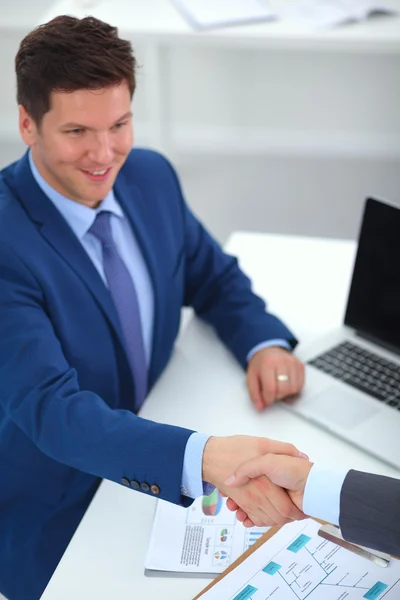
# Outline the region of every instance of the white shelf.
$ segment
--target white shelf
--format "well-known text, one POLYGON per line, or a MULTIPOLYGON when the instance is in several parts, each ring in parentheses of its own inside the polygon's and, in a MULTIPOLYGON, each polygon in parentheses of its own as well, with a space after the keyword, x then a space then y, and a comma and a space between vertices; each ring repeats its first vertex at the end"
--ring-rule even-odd
POLYGON ((297 156, 374 159, 400 159, 400 136, 369 133, 326 131, 274 131, 256 128, 227 128, 191 126, 172 128, 171 149, 177 153, 190 154, 226 155, 231 156, 254 155, 297 156))
MULTIPOLYGON (((379 133, 379 122, 372 123, 367 117, 372 114, 371 105, 380 111, 379 94, 373 94, 373 88, 363 84, 374 80, 374 62, 368 56, 392 53, 387 69, 396 72, 397 56, 400 51, 400 16, 383 16, 325 31, 305 31, 283 22, 262 23, 201 33, 195 33, 169 0, 97 0, 84 8, 79 0, 38 0, 34 8, 25 0, 15 0, 7 16, 6 23, 27 23, 42 11, 32 26, 45 22, 59 14, 73 14, 79 17, 92 14, 119 27, 121 36, 129 36, 135 47, 143 43, 144 61, 147 71, 143 90, 146 98, 146 113, 140 115, 147 123, 135 122, 136 142, 141 145, 151 145, 164 151, 186 154, 269 155, 292 155, 394 159, 400 159, 400 135, 396 133, 397 122, 393 121, 393 134, 388 128, 386 120, 382 119, 384 133, 379 133), (177 107, 186 98, 184 88, 176 99, 171 90, 174 54, 167 51, 169 47, 179 45, 180 52, 183 45, 195 45, 213 50, 250 48, 261 51, 273 48, 283 50, 277 65, 284 65, 286 51, 315 50, 313 57, 319 58, 322 52, 334 52, 337 56, 326 59, 326 69, 332 69, 332 58, 340 64, 348 59, 344 52, 363 53, 361 68, 357 56, 352 56, 353 73, 347 81, 358 81, 357 85, 366 91, 359 106, 364 118, 356 119, 355 123, 344 120, 343 127, 348 129, 354 127, 355 131, 339 131, 330 127, 329 115, 314 123, 304 106, 304 94, 300 96, 300 104, 305 116, 302 121, 288 125, 281 120, 256 128, 254 123, 246 127, 239 127, 235 119, 223 125, 218 120, 218 104, 207 123, 196 121, 196 108, 193 113, 194 121, 188 123, 177 107), (22 11, 22 3, 31 6, 27 12, 22 11)), ((16 121, 3 114, 0 118, 0 139, 13 142, 19 139, 16 121)), ((400 91, 395 78, 392 89, 386 92, 396 99, 400 91)), ((294 83, 293 90, 282 87, 292 99, 295 107, 297 90, 294 83)), ((188 79, 191 69, 183 63, 182 77, 188 79)), ((256 86, 259 91, 268 99, 268 87, 256 86)), ((336 67, 333 73, 341 86, 341 71, 336 67)), ((330 110, 344 110, 343 106, 332 103, 330 110)), ((211 72, 205 84, 216 85, 211 72)), ((400 10, 400 0, 388 0, 394 6, 400 10)), ((280 83, 275 72, 272 84, 279 88, 280 83)), ((247 93, 245 110, 251 110, 247 93)), ((230 55, 219 60, 229 63, 230 55)), ((228 77, 226 86, 233 84, 228 77)), ((391 80, 387 77, 382 79, 384 83, 391 80)), ((338 119, 333 119, 332 124, 337 124, 338 119)), ((207 69, 201 76, 208 76, 207 69)), ((304 60, 308 66, 308 55, 304 60)))
MULTIPOLYGON (((194 32, 182 16, 168 0, 99 0, 86 7, 77 0, 59 0, 40 16, 40 22, 44 22, 60 14, 71 14, 80 17, 90 14, 115 25, 138 41, 142 38, 147 40, 151 37, 168 44, 175 43, 205 44, 209 46, 221 46, 271 48, 294 50, 312 50, 346 52, 374 52, 395 53, 400 52, 400 16, 391 16, 385 15, 373 16, 363 22, 349 24, 326 31, 311 31, 295 25, 280 21, 233 27, 207 32, 194 32)), ((390 4, 400 10, 400 0, 391 0, 390 4)))
MULTIPOLYGON (((188 155, 224 155, 229 156, 258 155, 351 158, 386 160, 400 160, 400 136, 369 133, 326 131, 274 131, 257 128, 249 128, 190 126, 177 125, 171 128, 171 138, 169 142, 169 150, 175 154, 188 155)), ((155 128, 148 124, 136 123, 135 128, 135 144, 139 146, 154 146, 157 134, 155 128)), ((19 143, 20 139, 17 124, 10 119, 2 119, 0 123, 0 143, 19 143)))

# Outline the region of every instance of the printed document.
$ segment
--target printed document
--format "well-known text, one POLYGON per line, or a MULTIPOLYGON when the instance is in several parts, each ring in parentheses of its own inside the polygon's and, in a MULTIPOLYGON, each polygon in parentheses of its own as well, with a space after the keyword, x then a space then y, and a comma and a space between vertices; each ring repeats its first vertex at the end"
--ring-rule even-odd
POLYGON ((367 560, 318 536, 320 524, 310 518, 304 521, 291 523, 285 526, 202 596, 201 600, 362 600, 398 600, 400 596, 400 561, 392 559, 387 568, 382 568, 367 560))
POLYGON ((223 499, 216 488, 212 494, 199 498, 187 509, 159 500, 157 506, 150 542, 145 563, 145 574, 150 575, 155 575, 159 572, 181 573, 203 575, 211 575, 220 573, 256 541, 270 528, 263 527, 246 529, 237 519, 235 514, 227 509, 225 499, 223 499))
POLYGON ((204 29, 243 24, 260 21, 264 21, 276 18, 265 0, 170 0, 195 29, 204 29))

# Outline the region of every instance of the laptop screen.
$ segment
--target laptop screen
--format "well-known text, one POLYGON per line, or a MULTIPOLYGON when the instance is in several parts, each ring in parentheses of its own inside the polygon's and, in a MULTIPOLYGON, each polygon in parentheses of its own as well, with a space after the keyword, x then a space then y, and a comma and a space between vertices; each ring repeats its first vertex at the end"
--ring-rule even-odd
POLYGON ((366 202, 353 275, 345 318, 345 324, 357 330, 360 334, 393 350, 400 352, 400 208, 369 198, 366 202))

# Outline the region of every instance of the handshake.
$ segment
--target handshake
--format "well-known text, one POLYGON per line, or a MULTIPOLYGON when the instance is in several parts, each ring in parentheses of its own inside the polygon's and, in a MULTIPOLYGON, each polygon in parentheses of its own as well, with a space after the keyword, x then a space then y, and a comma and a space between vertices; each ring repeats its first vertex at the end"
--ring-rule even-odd
POLYGON ((224 496, 228 497, 227 506, 231 511, 237 511, 237 517, 246 527, 280 525, 296 520, 303 519, 307 516, 303 513, 303 497, 306 483, 312 465, 307 456, 300 452, 293 445, 268 439, 249 436, 232 436, 228 437, 211 437, 205 447, 203 457, 203 480, 217 487, 224 496))

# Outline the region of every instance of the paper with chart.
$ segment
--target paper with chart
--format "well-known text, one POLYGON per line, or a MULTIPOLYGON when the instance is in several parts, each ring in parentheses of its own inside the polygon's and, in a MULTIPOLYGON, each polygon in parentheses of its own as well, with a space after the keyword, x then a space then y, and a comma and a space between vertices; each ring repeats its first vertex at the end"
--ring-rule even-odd
POLYGON ((162 571, 171 573, 216 574, 221 572, 256 541, 270 528, 263 527, 246 529, 236 518, 236 514, 226 509, 226 502, 216 488, 212 494, 199 498, 187 509, 159 500, 157 506, 150 542, 145 563, 146 574, 155 575, 154 571, 162 571))
POLYGON ((400 561, 392 559, 388 567, 383 568, 318 536, 319 524, 311 519, 295 522, 285 526, 202 596, 200 600, 356 600, 398 600, 400 596, 400 561))

